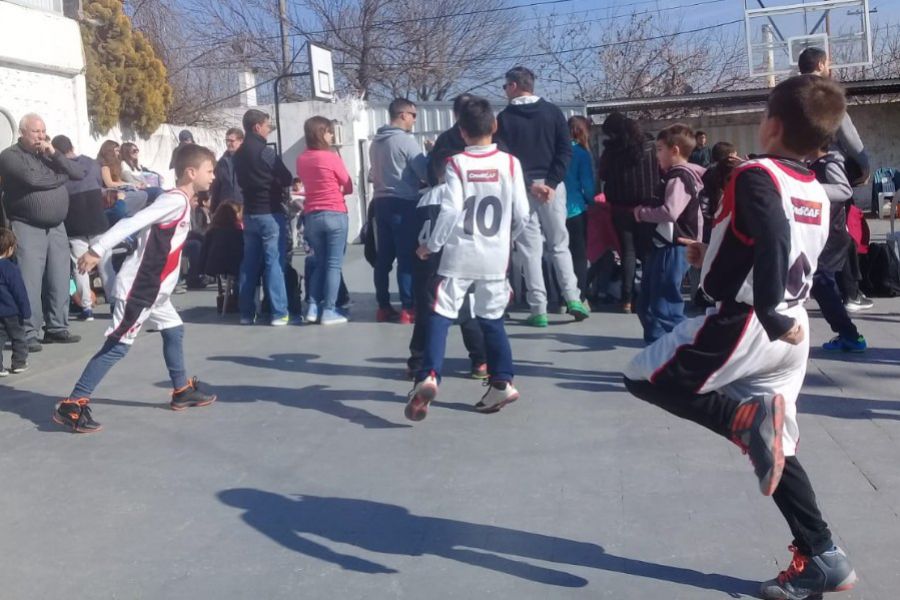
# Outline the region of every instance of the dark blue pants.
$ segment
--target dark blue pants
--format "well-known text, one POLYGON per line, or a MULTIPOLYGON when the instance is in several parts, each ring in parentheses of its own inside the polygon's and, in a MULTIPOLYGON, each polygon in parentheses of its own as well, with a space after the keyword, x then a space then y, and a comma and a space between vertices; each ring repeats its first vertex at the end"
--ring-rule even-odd
POLYGON ((374 281, 377 302, 380 308, 390 307, 389 276, 395 259, 397 263, 397 283, 402 307, 411 310, 414 306, 412 278, 412 268, 417 246, 417 232, 415 228, 415 201, 397 198, 385 198, 374 199, 377 256, 374 272, 374 281))
POLYGON ((688 267, 685 247, 670 245, 663 247, 654 247, 649 254, 644 265, 640 292, 637 304, 637 312, 644 331, 644 341, 649 344, 671 331, 686 318, 683 313, 684 303, 681 291, 681 286, 688 267))
MULTIPOLYGON (((74 388, 70 398, 90 398, 96 388, 111 368, 127 354, 131 346, 108 337, 101 350, 91 358, 74 388)), ((183 348, 184 326, 180 326, 164 329, 160 331, 163 343, 163 356, 174 389, 180 389, 188 384, 186 373, 183 348)))
POLYGON ((833 332, 846 339, 857 340, 859 333, 849 316, 844 304, 841 293, 836 282, 836 274, 829 271, 817 270, 813 277, 813 283, 811 294, 818 304, 823 316, 830 326, 833 332))
MULTIPOLYGON (((514 375, 511 348, 505 330, 503 319, 485 319, 478 316, 477 320, 484 336, 488 370, 491 382, 512 382, 514 375)), ((448 332, 454 321, 444 316, 432 312, 429 317, 422 366, 415 378, 417 382, 423 380, 433 371, 440 382, 446 347, 448 332)))

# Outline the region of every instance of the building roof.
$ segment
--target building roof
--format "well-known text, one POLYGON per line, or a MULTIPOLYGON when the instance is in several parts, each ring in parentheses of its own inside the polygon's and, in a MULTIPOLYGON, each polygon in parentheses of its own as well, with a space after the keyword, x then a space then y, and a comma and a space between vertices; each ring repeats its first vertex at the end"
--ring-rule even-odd
MULTIPOLYGON (((646 110, 680 108, 714 108, 740 106, 765 102, 770 92, 770 88, 759 88, 757 89, 737 90, 659 97, 614 99, 587 103, 587 114, 606 114, 613 111, 623 112, 637 110, 646 110)), ((900 93, 900 78, 854 81, 843 83, 848 97, 900 93)))

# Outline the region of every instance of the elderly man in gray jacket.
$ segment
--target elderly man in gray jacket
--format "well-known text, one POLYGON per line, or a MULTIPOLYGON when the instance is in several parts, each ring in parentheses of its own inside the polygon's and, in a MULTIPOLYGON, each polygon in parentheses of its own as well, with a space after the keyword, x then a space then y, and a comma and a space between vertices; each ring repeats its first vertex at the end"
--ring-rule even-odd
POLYGON ((34 113, 23 116, 19 124, 20 137, 17 143, 0 153, 0 175, 3 191, 3 202, 7 217, 18 240, 17 256, 32 309, 32 318, 26 321, 26 332, 30 352, 40 351, 41 346, 37 339, 43 324, 44 330, 43 343, 71 343, 80 341, 80 337, 69 333, 68 324, 70 260, 68 239, 64 223, 69 207, 69 197, 65 185, 71 179, 81 179, 85 175, 82 169, 70 161, 50 144, 43 119, 34 113))

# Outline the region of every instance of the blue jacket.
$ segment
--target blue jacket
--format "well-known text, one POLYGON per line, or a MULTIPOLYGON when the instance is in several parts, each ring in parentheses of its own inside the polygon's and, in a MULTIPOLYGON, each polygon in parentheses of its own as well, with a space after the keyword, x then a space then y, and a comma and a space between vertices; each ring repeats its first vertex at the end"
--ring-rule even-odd
POLYGON ((1 258, 0 263, 0 317, 7 317, 18 316, 23 319, 31 318, 31 309, 23 279, 19 268, 7 258, 1 258))
POLYGON ((564 181, 567 198, 567 219, 583 214, 592 203, 596 192, 591 156, 589 152, 580 145, 573 141, 572 146, 573 150, 572 159, 567 170, 564 181))

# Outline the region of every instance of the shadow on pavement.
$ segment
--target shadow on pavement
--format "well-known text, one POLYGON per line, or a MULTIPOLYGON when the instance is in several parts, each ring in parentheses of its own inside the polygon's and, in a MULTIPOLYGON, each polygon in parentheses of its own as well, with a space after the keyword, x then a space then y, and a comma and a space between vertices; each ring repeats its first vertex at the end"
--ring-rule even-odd
POLYGON ((55 405, 62 397, 53 397, 25 390, 19 390, 0 384, 0 411, 14 414, 25 420, 31 421, 38 431, 48 432, 71 433, 62 427, 54 423, 51 418, 55 405))
POLYGON ((846 397, 837 397, 805 393, 801 393, 798 403, 798 409, 801 414, 813 414, 848 419, 875 419, 900 420, 900 401, 890 400, 880 400, 846 397))
POLYGON ((568 333, 544 332, 540 333, 511 333, 508 337, 512 340, 551 340, 563 344, 576 347, 574 348, 554 349, 549 351, 559 353, 573 353, 605 351, 627 348, 642 349, 646 345, 641 340, 634 338, 613 337, 596 335, 584 335, 568 333))
POLYGON ((296 499, 257 489, 239 488, 218 492, 220 502, 244 511, 241 517, 247 524, 285 548, 339 566, 345 570, 373 574, 397 573, 396 569, 367 559, 337 552, 307 535, 357 547, 369 552, 402 556, 436 556, 543 584, 573 588, 586 586, 589 580, 563 570, 532 564, 526 559, 609 571, 725 592, 735 597, 755 592, 758 583, 719 574, 711 574, 611 555, 595 544, 501 527, 412 514, 405 507, 360 499, 301 495, 296 499))

